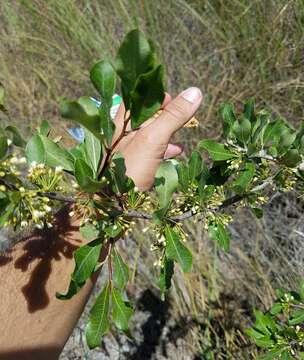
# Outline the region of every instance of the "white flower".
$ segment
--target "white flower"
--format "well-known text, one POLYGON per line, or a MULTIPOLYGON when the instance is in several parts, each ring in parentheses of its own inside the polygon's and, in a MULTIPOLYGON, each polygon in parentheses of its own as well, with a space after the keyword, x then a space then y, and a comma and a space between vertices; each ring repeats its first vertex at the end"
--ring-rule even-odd
POLYGON ((19 161, 18 158, 14 156, 14 157, 11 158, 10 161, 11 164, 18 164, 19 161))
POLYGON ((40 224, 35 224, 35 227, 38 229, 43 229, 43 224, 38 223, 40 224))
POLYGON ((9 147, 12 143, 12 140, 11 139, 7 139, 7 144, 9 147))
POLYGON ((63 168, 62 166, 56 166, 55 169, 55 173, 57 174, 62 172, 63 168))
POLYGON ((27 161, 26 157, 21 157, 19 160, 19 164, 25 164, 27 161))
POLYGON ((27 226, 28 224, 29 223, 25 220, 23 220, 23 222, 22 220, 20 224, 22 228, 27 226))
POLYGON ((73 217, 75 213, 76 212, 72 211, 70 213, 69 211, 69 216, 72 217, 73 217))
POLYGON ((32 161, 30 165, 33 169, 34 168, 37 166, 37 162, 36 161, 32 161))
POLYGON ((39 218, 38 219, 43 217, 45 214, 44 212, 36 210, 33 211, 33 215, 35 218, 39 218))
POLYGON ((19 190, 21 192, 25 192, 25 188, 24 187, 20 187, 19 190))
POLYGON ((51 212, 52 208, 50 206, 46 205, 43 206, 43 207, 46 212, 51 212))

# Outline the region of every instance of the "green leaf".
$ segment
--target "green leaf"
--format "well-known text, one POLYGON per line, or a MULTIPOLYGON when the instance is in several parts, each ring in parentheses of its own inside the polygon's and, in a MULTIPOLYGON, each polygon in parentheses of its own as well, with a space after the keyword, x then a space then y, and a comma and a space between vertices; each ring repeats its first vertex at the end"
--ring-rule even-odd
POLYGON ((108 332, 109 328, 109 323, 110 301, 110 286, 108 283, 97 298, 90 312, 89 321, 86 328, 86 338, 87 344, 90 349, 100 346, 101 338, 103 336, 108 332))
POLYGON ((121 225, 119 223, 116 223, 108 225, 104 228, 104 232, 111 238, 116 238, 122 231, 123 230, 121 225))
POLYGON ((172 259, 178 262, 185 273, 191 270, 192 264, 192 255, 189 249, 183 244, 177 231, 175 231, 171 226, 167 226, 165 230, 166 246, 166 255, 169 260, 172 259))
POLYGON ((27 144, 25 151, 25 153, 28 163, 36 162, 39 163, 45 163, 45 151, 43 143, 41 138, 38 134, 34 134, 27 144))
POLYGON ((267 360, 278 359, 278 356, 282 354, 282 353, 286 348, 286 346, 280 346, 278 349, 277 347, 267 352, 267 354, 258 357, 258 360, 267 360))
POLYGON ((277 151, 278 149, 278 154, 283 155, 292 145, 296 138, 296 132, 292 133, 288 130, 285 130, 281 135, 279 140, 278 142, 277 151))
POLYGON ((93 193, 100 191, 102 189, 103 183, 98 181, 94 180, 94 175, 92 170, 88 164, 83 160, 83 159, 79 158, 75 160, 75 177, 77 181, 81 188, 88 192, 93 193))
POLYGON ((172 196, 178 185, 178 176, 176 168, 173 163, 169 160, 162 162, 157 171, 155 179, 155 187, 158 197, 159 205, 160 209, 164 209, 168 207, 171 201, 172 196))
POLYGON ((134 183, 131 178, 128 178, 126 174, 126 168, 124 159, 121 153, 117 152, 116 152, 112 158, 112 164, 114 165, 112 169, 111 168, 112 186, 112 190, 117 194, 121 195, 125 193, 131 189, 135 187, 134 183))
POLYGON ((291 325, 304 324, 304 309, 296 309, 291 315, 292 318, 289 320, 289 324, 291 325))
POLYGON ((222 248, 226 251, 228 251, 230 247, 230 236, 226 229, 225 228, 221 223, 217 223, 219 224, 215 224, 209 225, 208 229, 208 233, 211 239, 217 241, 221 248, 222 248))
POLYGON ((255 174, 255 166, 253 162, 247 162, 244 167, 239 173, 237 177, 233 182, 232 184, 236 191, 241 193, 245 191, 247 189, 251 182, 255 174))
POLYGON ((113 253, 114 271, 113 276, 113 280, 116 287, 120 289, 124 289, 129 279, 129 269, 125 262, 123 260, 119 253, 114 248, 113 253))
POLYGON ((24 148, 26 146, 26 142, 22 137, 18 129, 14 126, 7 126, 5 130, 12 133, 13 135, 12 141, 14 145, 20 147, 24 148))
POLYGON ((263 133, 262 140, 263 145, 269 145, 269 141, 270 143, 274 143, 276 144, 279 140, 282 133, 287 129, 285 121, 282 119, 278 119, 276 120, 271 122, 266 125, 263 133))
POLYGON ((261 219, 263 216, 263 209, 256 207, 251 207, 250 209, 252 212, 256 217, 256 218, 261 219))
POLYGON ((145 37, 143 33, 136 29, 129 32, 125 37, 119 49, 115 63, 115 68, 122 81, 122 93, 126 109, 130 109, 130 93, 135 87, 136 80, 140 75, 148 72, 154 68, 155 62, 155 55, 150 42, 145 37))
POLYGON ((254 101, 255 100, 251 99, 247 101, 246 101, 244 105, 244 110, 243 112, 245 117, 252 123, 253 123, 257 120, 256 119, 254 108, 255 106, 254 101))
POLYGON ((100 231, 96 226, 91 223, 86 223, 79 228, 80 233, 85 240, 90 241, 97 239, 100 235, 100 231))
POLYGON ((5 136, 0 136, 0 159, 4 158, 6 155, 8 148, 7 137, 5 136))
POLYGON ((88 278, 92 275, 98 262, 102 246, 102 239, 98 239, 94 240, 89 243, 84 245, 79 248, 74 252, 75 268, 71 276, 71 279, 69 287, 66 293, 57 293, 56 296, 59 299, 65 300, 73 297, 82 287, 85 283, 88 278))
POLYGON ((245 333, 249 336, 256 341, 256 340, 264 337, 265 335, 261 332, 253 327, 245 329, 245 333))
POLYGON ((267 335, 268 336, 265 336, 261 338, 255 340, 256 345, 259 347, 263 348, 267 348, 271 347, 275 344, 271 337, 267 335))
POLYGON ((96 177, 102 156, 102 148, 100 140, 92 133, 86 129, 84 130, 85 136, 84 142, 85 146, 86 156, 93 171, 95 176, 96 177))
POLYGON ((271 335, 271 333, 276 331, 276 324, 274 320, 272 318, 270 314, 263 314, 261 311, 257 310, 254 313, 256 318, 255 327, 261 331, 266 335, 271 335))
POLYGON ((178 184, 182 191, 184 192, 188 192, 189 190, 189 171, 188 166, 187 166, 184 164, 178 164, 178 166, 176 168, 178 175, 178 184))
POLYGON ((189 180, 192 182, 201 174, 203 165, 202 158, 199 152, 197 151, 192 151, 188 166, 189 166, 189 180))
POLYGON ((48 136, 50 131, 50 127, 49 123, 45 120, 43 120, 40 125, 39 130, 38 130, 41 135, 48 136))
POLYGON ((99 112, 97 107, 93 100, 88 97, 83 97, 76 101, 65 101, 61 103, 60 110, 63 117, 70 119, 81 125, 93 133, 98 139, 103 140, 103 135, 101 132, 101 128, 99 112))
POLYGON ((158 286, 163 296, 166 291, 171 288, 171 280, 174 273, 174 262, 172 259, 168 259, 165 255, 164 257, 160 274, 158 281, 158 286))
POLYGON ((231 130, 233 124, 236 120, 236 117, 234 112, 234 108, 233 104, 229 103, 226 103, 221 107, 220 112, 223 122, 223 136, 226 137, 228 136, 231 130))
POLYGON ((238 157, 238 155, 232 152, 223 145, 218 143, 213 140, 204 140, 199 143, 199 147, 203 148, 203 149, 207 150, 212 160, 216 161, 220 161, 227 160, 238 157))
POLYGON ((232 130, 235 135, 237 140, 242 144, 245 146, 247 145, 250 140, 251 130, 251 122, 247 118, 243 116, 240 122, 236 121, 235 121, 233 125, 232 130))
POLYGON ((281 162, 288 167, 294 168, 295 167, 300 163, 302 159, 300 153, 299 155, 299 151, 296 149, 289 149, 283 157, 282 156, 281 162))
MULTIPOLYGON (((72 171, 74 170, 74 166, 73 164, 74 160, 71 154, 67 150, 62 148, 57 144, 45 136, 41 135, 38 135, 40 138, 42 142, 44 150, 44 163, 48 166, 52 167, 61 166, 64 170, 68 171, 72 171)), ((40 157, 39 155, 37 160, 37 162, 40 157)))
POLYGON ((147 73, 143 74, 139 76, 136 83, 135 88, 131 93, 131 123, 132 129, 138 128, 142 124, 148 119, 154 115, 160 108, 163 102, 165 95, 163 75, 164 72, 161 64, 147 73))
POLYGON ((112 144, 112 140, 115 130, 115 124, 112 119, 110 113, 110 108, 105 107, 107 106, 102 106, 99 111, 100 120, 101 128, 105 138, 107 147, 110 148, 112 144))
POLYGON ((270 312, 272 315, 276 315, 280 313, 283 309, 283 305, 279 302, 280 303, 276 302, 272 305, 272 306, 270 310, 270 312))
POLYGON ((43 163, 48 166, 52 167, 61 166, 64 170, 69 171, 74 171, 73 160, 73 156, 66 150, 62 148, 54 142, 48 138, 40 134, 36 133, 30 140, 27 145, 25 151, 27 159, 29 163, 35 161, 38 163, 43 163))
POLYGON ((112 307, 113 311, 112 315, 113 317, 113 321, 117 328, 123 331, 127 331, 129 326, 128 327, 129 320, 133 313, 133 309, 128 301, 124 301, 121 290, 119 290, 115 288, 113 288, 112 293, 112 307))
MULTIPOLYGON (((16 208, 16 203, 12 201, 12 202, 5 201, 3 208, 5 209, 1 208, 0 219, 0 227, 1 229, 10 218, 13 214, 16 208)), ((11 201, 11 196, 10 199, 11 201)))
POLYGON ((112 103, 112 96, 114 95, 116 83, 116 76, 115 71, 111 63, 105 60, 103 60, 96 63, 93 67, 90 72, 90 78, 97 91, 98 91, 101 97, 106 103, 110 107, 112 103))

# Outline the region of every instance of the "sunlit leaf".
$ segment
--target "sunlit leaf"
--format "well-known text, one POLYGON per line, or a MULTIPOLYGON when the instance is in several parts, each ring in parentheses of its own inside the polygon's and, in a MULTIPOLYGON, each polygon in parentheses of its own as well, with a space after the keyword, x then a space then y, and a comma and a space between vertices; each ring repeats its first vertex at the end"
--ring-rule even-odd
POLYGON ((165 230, 166 246, 166 254, 167 258, 173 260, 177 261, 180 265, 183 271, 186 272, 190 271, 192 264, 192 255, 189 249, 184 245, 179 236, 178 232, 168 225, 165 230))
POLYGON ((110 286, 111 285, 107 284, 97 298, 90 312, 89 321, 86 328, 86 340, 88 345, 90 349, 100 346, 101 338, 103 336, 108 332, 109 328, 109 323, 110 301, 110 286))
POLYGON ((227 160, 232 159, 238 157, 238 155, 232 152, 228 149, 222 144, 215 142, 217 141, 211 140, 204 140, 199 143, 199 147, 203 148, 203 149, 207 150, 212 160, 217 161, 227 160))

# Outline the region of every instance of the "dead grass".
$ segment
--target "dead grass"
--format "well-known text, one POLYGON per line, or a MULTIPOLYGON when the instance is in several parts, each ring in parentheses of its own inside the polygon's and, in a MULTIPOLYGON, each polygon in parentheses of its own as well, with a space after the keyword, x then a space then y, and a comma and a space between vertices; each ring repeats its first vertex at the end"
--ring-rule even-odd
MULTIPOLYGON (((304 57, 304 0, 232 0, 151 1, 122 0, 102 1, 85 0, 12 0, 0 2, 0 81, 6 85, 13 122, 25 130, 27 126, 36 126, 41 119, 49 119, 54 126, 54 133, 63 134, 66 124, 58 115, 57 103, 61 96, 75 98, 84 94, 95 94, 88 80, 88 69, 98 59, 113 55, 126 31, 136 26, 141 27, 155 41, 160 56, 167 68, 168 89, 173 95, 191 85, 199 86, 205 94, 204 105, 198 114, 202 124, 198 130, 183 130, 180 135, 189 150, 202 137, 219 135, 219 123, 216 115, 219 104, 227 100, 240 104, 245 98, 254 97, 259 106, 265 106, 276 114, 296 123, 303 119, 304 57)), ((267 208, 265 220, 257 221, 247 212, 241 211, 231 229, 233 236, 231 253, 223 254, 206 237, 200 225, 192 223, 185 224, 191 235, 191 242, 196 258, 193 272, 185 277, 178 271, 171 294, 171 310, 174 320, 185 319, 189 330, 183 338, 182 345, 169 344, 170 349, 183 347, 186 359, 196 355, 204 359, 254 359, 256 351, 242 334, 242 330, 249 324, 253 306, 268 307, 273 297, 275 286, 293 287, 303 274, 304 261, 302 204, 292 195, 275 198, 267 208)), ((144 238, 138 231, 136 248, 130 255, 136 263, 139 276, 135 278, 133 286, 138 291, 147 287, 154 278, 149 269, 154 260, 149 251, 150 238, 144 238)))

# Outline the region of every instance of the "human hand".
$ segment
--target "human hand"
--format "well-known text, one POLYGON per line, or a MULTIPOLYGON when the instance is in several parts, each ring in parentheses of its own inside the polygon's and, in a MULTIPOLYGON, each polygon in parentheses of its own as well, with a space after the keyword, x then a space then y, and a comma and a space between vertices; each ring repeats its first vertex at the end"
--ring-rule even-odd
MULTIPOLYGON (((155 174, 160 164, 163 159, 173 157, 182 153, 183 149, 180 145, 170 143, 170 139, 174 133, 185 125, 193 116, 199 107, 202 101, 202 92, 197 88, 191 87, 178 95, 175 99, 171 100, 170 95, 166 94, 162 107, 163 111, 158 117, 149 119, 137 130, 131 132, 120 141, 116 149, 124 156, 127 171, 127 175, 132 178, 138 188, 143 191, 148 189, 153 185, 155 174)), ((123 129, 124 116, 125 110, 122 104, 115 119, 116 129, 116 139, 123 129)))

